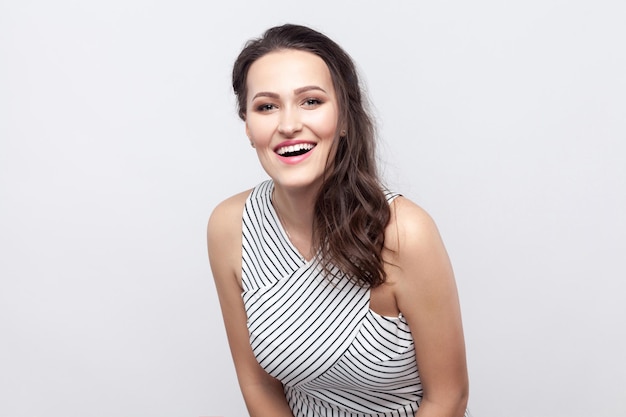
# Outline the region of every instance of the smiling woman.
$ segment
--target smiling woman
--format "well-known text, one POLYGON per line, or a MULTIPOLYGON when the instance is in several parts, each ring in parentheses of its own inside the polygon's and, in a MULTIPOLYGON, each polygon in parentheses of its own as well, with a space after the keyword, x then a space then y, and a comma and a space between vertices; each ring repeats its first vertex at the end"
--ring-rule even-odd
POLYGON ((209 256, 238 379, 250 416, 337 416, 382 416, 459 417, 467 414, 468 382, 460 312, 454 276, 443 244, 433 220, 418 206, 382 185, 375 166, 374 129, 366 110, 354 64, 348 55, 332 40, 320 33, 304 26, 286 25, 269 29, 261 38, 249 42, 240 54, 233 68, 233 85, 247 135, 270 179, 221 203, 214 209, 208 224, 209 256))
POLYGON ((255 61, 248 70, 247 81, 248 88, 247 109, 245 116, 246 132, 257 153, 263 168, 274 181, 277 190, 290 189, 309 189, 312 193, 320 187, 336 134, 338 117, 338 106, 331 76, 327 66, 321 58, 309 52, 288 49, 269 53, 255 61))

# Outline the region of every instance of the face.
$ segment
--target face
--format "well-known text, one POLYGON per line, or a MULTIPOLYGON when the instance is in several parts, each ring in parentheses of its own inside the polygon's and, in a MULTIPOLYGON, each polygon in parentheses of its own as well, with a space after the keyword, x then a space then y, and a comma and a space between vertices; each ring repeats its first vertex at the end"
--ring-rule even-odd
POLYGON ((338 105, 329 69, 323 60, 312 53, 296 50, 285 50, 270 53, 260 58, 251 65, 247 75, 247 90, 246 133, 256 149, 260 162, 277 187, 296 188, 316 187, 320 185, 336 133, 338 120, 338 105))

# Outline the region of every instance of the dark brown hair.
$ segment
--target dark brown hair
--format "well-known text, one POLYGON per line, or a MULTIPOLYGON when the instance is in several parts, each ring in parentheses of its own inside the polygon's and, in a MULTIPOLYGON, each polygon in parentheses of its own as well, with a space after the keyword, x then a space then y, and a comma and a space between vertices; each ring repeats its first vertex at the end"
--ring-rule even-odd
POLYGON ((384 282, 386 277, 382 255, 385 229, 389 221, 390 211, 377 174, 375 152, 375 129, 367 110, 355 66, 350 56, 335 42, 323 34, 305 26, 288 24, 268 29, 260 38, 248 41, 236 60, 232 75, 233 88, 238 100, 239 117, 245 121, 247 93, 247 76, 250 66, 258 59, 271 52, 288 49, 306 51, 321 57, 329 68, 339 105, 338 131, 333 142, 334 158, 329 158, 324 180, 316 200, 313 228, 313 247, 319 249, 321 264, 329 272, 332 264, 360 285, 375 287, 384 282), (347 131, 345 136, 338 136, 341 129, 347 131))

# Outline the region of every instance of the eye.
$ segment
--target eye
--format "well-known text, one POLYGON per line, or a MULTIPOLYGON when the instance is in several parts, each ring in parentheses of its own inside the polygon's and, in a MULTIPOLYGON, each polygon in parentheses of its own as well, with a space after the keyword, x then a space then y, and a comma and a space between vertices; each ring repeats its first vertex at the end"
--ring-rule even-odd
POLYGON ((268 112, 275 109, 276 107, 274 104, 270 103, 265 103, 258 105, 255 107, 257 111, 262 112, 268 112))
POLYGON ((303 101, 303 106, 308 107, 316 107, 324 103, 323 102, 323 101, 317 98, 308 98, 303 101))

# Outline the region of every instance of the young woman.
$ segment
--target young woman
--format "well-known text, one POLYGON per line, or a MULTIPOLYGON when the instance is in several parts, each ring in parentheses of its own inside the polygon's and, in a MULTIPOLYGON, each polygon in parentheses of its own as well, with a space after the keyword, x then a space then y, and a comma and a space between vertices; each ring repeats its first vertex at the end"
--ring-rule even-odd
POLYGON ((209 256, 237 376, 250 415, 274 417, 329 416, 377 416, 462 417, 466 411, 468 383, 460 309, 452 269, 435 224, 426 212, 404 197, 385 189, 377 175, 374 150, 374 129, 365 107, 353 61, 338 45, 323 34, 303 26, 285 25, 268 29, 261 38, 249 41, 238 57, 233 68, 233 85, 246 133, 270 179, 217 205, 208 223, 209 256))

